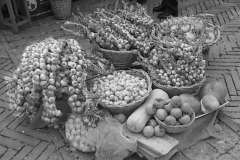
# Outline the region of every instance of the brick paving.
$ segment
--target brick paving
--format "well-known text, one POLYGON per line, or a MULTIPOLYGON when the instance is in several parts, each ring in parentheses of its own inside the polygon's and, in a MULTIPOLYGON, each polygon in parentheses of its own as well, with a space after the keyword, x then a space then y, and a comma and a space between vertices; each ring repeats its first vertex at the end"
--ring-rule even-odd
MULTIPOLYGON (((179 0, 179 15, 187 15, 187 11, 190 6, 194 14, 203 13, 211 13, 216 16, 211 21, 221 26, 221 38, 219 42, 211 47, 207 70, 209 75, 208 80, 215 78, 223 83, 228 89, 228 94, 227 98, 230 102, 223 110, 223 111, 218 117, 219 119, 217 124, 221 126, 217 133, 220 139, 208 139, 198 143, 180 152, 173 157, 172 160, 240 160, 240 143, 239 139, 240 131, 240 43, 240 0, 179 0)), ((22 52, 26 46, 34 41, 43 39, 50 36, 56 37, 77 38, 59 28, 63 21, 54 20, 53 16, 33 22, 33 28, 21 28, 19 34, 13 34, 10 29, 0 30, 0 160, 11 160, 9 159, 19 160, 23 159, 28 160, 69 160, 74 159, 66 146, 62 136, 59 131, 52 128, 47 128, 34 130, 28 127, 26 117, 22 116, 14 117, 8 108, 7 85, 10 81, 12 72, 16 69, 22 52)), ((75 0, 73 7, 78 4, 83 12, 91 11, 99 7, 112 8, 114 1, 108 0, 75 0)), ((162 0, 149 0, 145 5, 148 9, 150 15, 157 21, 156 16, 158 15, 152 13, 152 8, 160 3, 162 0)), ((79 39, 84 50, 91 50, 90 44, 84 39, 79 39)), ((92 159, 92 156, 85 154, 81 154, 79 159, 84 160, 92 159)), ((128 159, 140 159, 134 156, 128 159)))

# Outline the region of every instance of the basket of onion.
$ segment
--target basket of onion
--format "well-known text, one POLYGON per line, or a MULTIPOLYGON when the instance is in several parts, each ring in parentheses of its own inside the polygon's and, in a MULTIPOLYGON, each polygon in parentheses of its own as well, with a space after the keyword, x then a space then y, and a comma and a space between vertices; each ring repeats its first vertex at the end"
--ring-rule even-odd
POLYGON ((187 130, 190 125, 192 125, 195 120, 195 113, 191 107, 191 105, 190 104, 186 102, 182 103, 181 99, 179 96, 175 96, 170 99, 166 100, 163 102, 155 102, 155 106, 159 106, 154 115, 154 117, 158 124, 164 128, 167 133, 179 133, 184 131, 187 130))
POLYGON ((142 70, 133 69, 131 70, 121 70, 115 71, 107 76, 104 76, 93 79, 92 84, 92 89, 94 93, 101 95, 101 98, 100 105, 108 110, 113 113, 122 113, 128 116, 129 115, 138 107, 143 103, 149 94, 152 89, 152 83, 147 73, 142 70))
POLYGON ((138 62, 135 62, 134 65, 141 65, 146 68, 149 75, 152 81, 153 87, 154 89, 157 88, 161 89, 167 92, 170 97, 184 93, 193 93, 197 91, 204 83, 206 81, 205 62, 202 55, 202 45, 192 46, 182 43, 182 47, 178 47, 177 43, 174 42, 169 44, 172 48, 155 47, 151 52, 148 58, 145 58, 138 54, 138 62))
POLYGON ((209 47, 215 43, 220 39, 220 27, 213 24, 213 23, 208 19, 213 17, 215 15, 209 14, 201 14, 197 15, 179 17, 171 17, 162 22, 158 25, 158 32, 163 36, 159 37, 162 39, 172 37, 176 39, 177 40, 183 40, 189 43, 190 44, 194 43, 197 40, 201 40, 203 43, 203 51, 209 52, 208 51, 209 47))
MULTIPOLYGON (((154 44, 153 40, 155 37, 155 29, 152 17, 147 15, 147 11, 146 8, 140 5, 130 5, 122 1, 121 7, 118 6, 118 0, 115 4, 115 9, 113 10, 103 9, 105 8, 98 9, 91 14, 86 14, 78 13, 78 16, 75 16, 77 22, 68 22, 64 25, 72 24, 80 27, 80 31, 82 31, 90 41, 92 45, 93 49, 101 53, 105 59, 111 61, 115 68, 120 69, 131 67, 131 65, 137 58, 137 53, 139 52, 144 55, 148 54, 154 44)), ((73 32, 63 27, 66 30, 77 35, 80 34, 79 32, 73 32)))
POLYGON ((98 45, 95 41, 91 41, 92 46, 95 52, 96 51, 97 51, 101 53, 103 58, 104 58, 110 61, 116 69, 130 67, 133 62, 136 61, 137 57, 137 50, 115 50, 104 48, 103 47, 98 45))

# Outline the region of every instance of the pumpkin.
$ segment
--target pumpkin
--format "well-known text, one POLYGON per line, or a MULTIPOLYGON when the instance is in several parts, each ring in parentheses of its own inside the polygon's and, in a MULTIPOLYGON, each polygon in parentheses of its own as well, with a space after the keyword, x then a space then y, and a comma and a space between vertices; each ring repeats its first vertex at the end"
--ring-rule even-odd
POLYGON ((205 84, 201 87, 199 92, 198 95, 201 100, 205 95, 210 95, 215 96, 218 100, 220 104, 223 104, 225 101, 227 94, 227 90, 226 88, 221 82, 217 81, 212 81, 210 82, 205 84))
POLYGON ((178 96, 181 98, 182 102, 182 103, 186 102, 190 104, 191 107, 195 113, 196 114, 200 112, 201 110, 201 105, 199 101, 192 95, 188 93, 184 93, 178 96))
POLYGON ((152 116, 152 114, 147 114, 146 110, 144 109, 147 107, 153 107, 153 104, 155 100, 160 98, 164 100, 169 98, 166 92, 160 89, 155 89, 151 91, 145 102, 134 111, 128 118, 126 124, 127 124, 127 128, 131 131, 137 133, 141 132, 146 125, 149 120, 152 116))

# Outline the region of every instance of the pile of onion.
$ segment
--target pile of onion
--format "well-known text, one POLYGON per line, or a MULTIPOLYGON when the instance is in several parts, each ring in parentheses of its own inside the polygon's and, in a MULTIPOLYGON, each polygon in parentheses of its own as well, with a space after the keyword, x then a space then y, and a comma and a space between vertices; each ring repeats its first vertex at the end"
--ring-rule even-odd
POLYGON ((26 48, 22 56, 21 63, 13 74, 11 82, 9 84, 9 96, 12 102, 10 106, 11 109, 17 112, 23 112, 27 114, 29 118, 33 118, 36 114, 41 104, 43 104, 42 120, 49 124, 55 124, 57 121, 57 117, 62 115, 61 111, 57 109, 55 102, 57 98, 61 98, 71 96, 75 94, 83 92, 83 89, 85 85, 86 73, 86 69, 88 61, 85 59, 80 47, 76 40, 71 39, 65 40, 57 40, 52 38, 48 38, 38 43, 34 43, 26 48))
POLYGON ((67 140, 68 140, 73 148, 79 150, 83 152, 95 152, 96 150, 96 144, 95 139, 88 133, 92 130, 91 126, 90 128, 86 126, 85 125, 83 121, 81 116, 72 114, 69 118, 65 124, 65 132, 67 140))
POLYGON ((133 75, 126 73, 126 71, 114 71, 114 73, 110 75, 95 79, 92 89, 94 93, 101 95, 101 101, 103 104, 110 105, 118 106, 125 105, 134 101, 137 101, 147 94, 148 85, 146 81, 146 79, 133 75))

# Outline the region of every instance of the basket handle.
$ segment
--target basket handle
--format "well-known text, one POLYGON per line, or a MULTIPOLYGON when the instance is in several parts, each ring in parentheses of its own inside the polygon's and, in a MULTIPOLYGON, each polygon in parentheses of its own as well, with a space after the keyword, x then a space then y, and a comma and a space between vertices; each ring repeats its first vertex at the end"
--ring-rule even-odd
POLYGON ((82 29, 84 34, 85 34, 86 37, 89 37, 89 33, 90 33, 89 29, 82 23, 84 22, 79 21, 79 23, 75 22, 67 21, 62 25, 61 24, 61 28, 73 34, 78 36, 81 35, 79 30, 78 32, 77 32, 70 29, 68 29, 64 26, 67 25, 79 26, 80 28, 81 29, 82 29))

